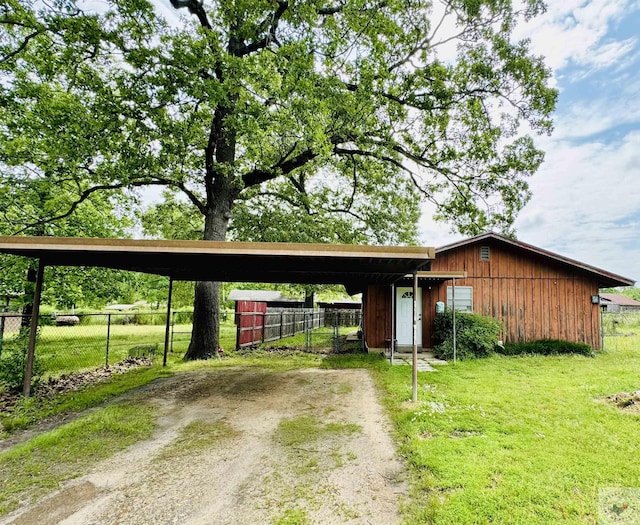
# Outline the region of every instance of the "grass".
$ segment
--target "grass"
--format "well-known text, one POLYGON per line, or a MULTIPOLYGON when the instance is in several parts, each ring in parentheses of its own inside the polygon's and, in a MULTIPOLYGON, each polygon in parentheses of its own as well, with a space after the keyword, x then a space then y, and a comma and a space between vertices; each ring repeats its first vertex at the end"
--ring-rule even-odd
POLYGON ((196 452, 203 451, 213 446, 220 440, 235 437, 239 432, 224 421, 216 421, 212 422, 202 421, 192 421, 180 429, 179 436, 164 448, 157 458, 157 461, 164 461, 192 454, 196 452))
POLYGON ((461 524, 502 523, 548 524, 597 523, 598 490, 608 487, 640 487, 640 457, 637 439, 639 416, 626 414, 600 400, 609 394, 640 389, 640 336, 619 339, 616 348, 592 358, 577 356, 559 356, 495 357, 440 367, 437 373, 419 373, 419 403, 410 405, 410 367, 393 367, 376 374, 395 424, 401 452, 407 459, 412 473, 413 489, 405 509, 406 523, 461 524))
POLYGON ((0 516, 5 514, 18 507, 21 502, 33 500, 59 487, 62 481, 77 477, 99 461, 136 442, 150 436, 154 426, 154 414, 150 409, 128 404, 121 404, 111 406, 39 436, 0 454, 0 516))
POLYGON ((299 447, 306 444, 312 443, 320 439, 331 437, 332 435, 351 434, 360 430, 360 426, 356 424, 345 424, 332 422, 328 423, 323 423, 316 418, 311 416, 302 417, 281 421, 275 433, 274 438, 280 445, 288 447, 299 447))
POLYGON ((52 399, 31 397, 22 399, 10 414, 0 414, 0 438, 5 437, 8 432, 28 427, 40 420, 60 414, 78 412, 98 405, 109 399, 162 377, 167 377, 175 374, 172 369, 158 366, 133 369, 124 374, 114 375, 109 379, 84 389, 59 395, 52 399))

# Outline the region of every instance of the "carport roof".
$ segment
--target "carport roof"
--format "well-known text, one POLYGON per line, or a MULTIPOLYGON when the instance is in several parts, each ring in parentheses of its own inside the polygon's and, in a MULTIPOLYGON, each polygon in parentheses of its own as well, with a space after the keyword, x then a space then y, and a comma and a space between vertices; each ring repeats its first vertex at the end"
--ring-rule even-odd
POLYGON ((193 241, 8 236, 0 236, 0 253, 39 258, 47 265, 60 266, 92 266, 134 271, 169 276, 177 280, 197 280, 275 282, 310 284, 344 284, 351 290, 360 290, 367 284, 390 284, 412 272, 427 269, 435 254, 433 247, 408 247, 312 244, 193 241))

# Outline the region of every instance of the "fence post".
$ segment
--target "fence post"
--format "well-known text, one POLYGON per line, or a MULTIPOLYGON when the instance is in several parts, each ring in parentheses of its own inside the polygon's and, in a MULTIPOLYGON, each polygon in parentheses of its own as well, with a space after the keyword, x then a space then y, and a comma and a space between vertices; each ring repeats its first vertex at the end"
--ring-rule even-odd
POLYGON ((243 319, 244 314, 240 312, 237 312, 233 315, 235 315, 236 323, 236 350, 240 350, 241 348, 241 327, 243 319))
POLYGON ((3 341, 5 325, 5 316, 1 314, 5 312, 6 312, 5 306, 4 307, 0 308, 0 355, 1 358, 3 347, 3 341))
POLYGON ((107 333, 106 348, 105 363, 105 367, 108 368, 109 364, 108 360, 109 356, 110 336, 111 316, 110 312, 108 315, 107 313, 107 333))
POLYGON ((284 315, 284 310, 281 310, 280 320, 279 339, 282 339, 283 337, 283 333, 284 315))
POLYGON ((267 318, 266 317, 266 312, 262 312, 262 326, 261 343, 264 343, 265 339, 265 326, 267 318))
POLYGON ((176 312, 174 311, 172 312, 171 321, 171 335, 170 348, 170 352, 173 353, 174 336, 175 330, 175 318, 176 312))

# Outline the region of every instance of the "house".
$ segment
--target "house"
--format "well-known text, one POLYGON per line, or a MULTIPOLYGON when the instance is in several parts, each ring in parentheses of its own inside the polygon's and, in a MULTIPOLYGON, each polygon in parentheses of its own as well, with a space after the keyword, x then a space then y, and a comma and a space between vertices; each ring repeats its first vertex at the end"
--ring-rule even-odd
MULTIPOLYGON (((463 312, 472 312, 501 319, 503 326, 503 338, 506 342, 536 340, 548 338, 586 343, 595 348, 601 348, 601 318, 599 289, 616 286, 632 286, 634 281, 496 233, 487 233, 436 249, 435 257, 428 270, 418 273, 417 302, 420 306, 417 339, 425 349, 435 346, 433 327, 437 307, 445 306, 463 312)), ((411 346, 413 333, 413 289, 411 280, 407 279, 390 286, 369 285, 364 295, 364 334, 369 349, 381 350, 388 347, 394 338, 398 347, 411 346)))
POLYGON ((608 293, 601 293, 600 296, 602 309, 607 313, 640 313, 640 302, 620 294, 608 293))

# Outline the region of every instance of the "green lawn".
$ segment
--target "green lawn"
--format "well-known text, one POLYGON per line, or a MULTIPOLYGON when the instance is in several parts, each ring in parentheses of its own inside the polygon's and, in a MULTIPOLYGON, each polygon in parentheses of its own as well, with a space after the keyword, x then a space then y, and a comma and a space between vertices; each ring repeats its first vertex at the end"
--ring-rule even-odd
POLYGON ((610 487, 640 488, 640 416, 625 413, 600 400, 611 393, 640 390, 640 336, 607 339, 607 351, 594 358, 571 356, 549 357, 495 357, 439 367, 436 373, 419 373, 419 404, 411 406, 410 367, 393 367, 376 374, 385 393, 387 406, 396 424, 398 443, 411 468, 413 489, 405 510, 407 523, 464 524, 496 523, 549 524, 597 523, 598 490, 610 487))

